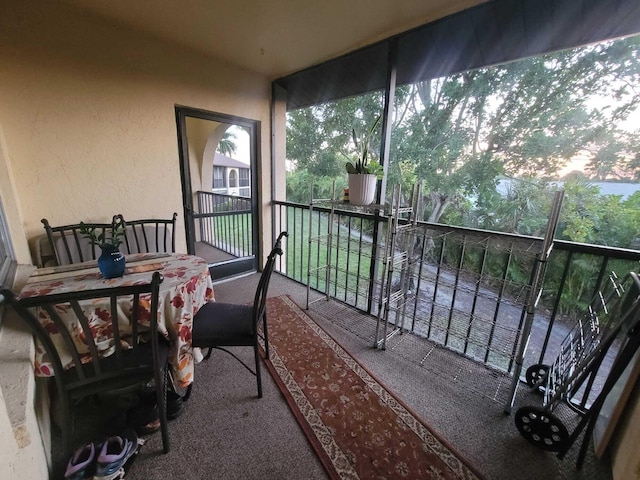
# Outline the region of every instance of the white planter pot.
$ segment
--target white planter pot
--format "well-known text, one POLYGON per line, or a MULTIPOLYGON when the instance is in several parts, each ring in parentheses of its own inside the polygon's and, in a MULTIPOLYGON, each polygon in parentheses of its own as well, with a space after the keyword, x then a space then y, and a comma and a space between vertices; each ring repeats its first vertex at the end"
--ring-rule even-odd
POLYGON ((377 176, 374 174, 348 174, 349 196, 349 203, 356 205, 368 205, 374 202, 377 183, 377 176))

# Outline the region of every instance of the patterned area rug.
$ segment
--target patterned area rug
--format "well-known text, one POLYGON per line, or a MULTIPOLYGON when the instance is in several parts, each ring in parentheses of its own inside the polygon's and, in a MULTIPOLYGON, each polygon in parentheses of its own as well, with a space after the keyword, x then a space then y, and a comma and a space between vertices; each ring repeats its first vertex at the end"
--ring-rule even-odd
POLYGON ((287 296, 267 299, 269 325, 270 361, 267 366, 312 445, 332 479, 477 479, 481 477, 461 457, 378 381, 287 296))

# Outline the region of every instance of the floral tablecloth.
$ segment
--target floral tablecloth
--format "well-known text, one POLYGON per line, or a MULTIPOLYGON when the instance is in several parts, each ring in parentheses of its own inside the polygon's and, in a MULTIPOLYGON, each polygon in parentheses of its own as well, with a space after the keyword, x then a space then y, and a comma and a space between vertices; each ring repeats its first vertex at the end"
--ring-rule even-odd
MULTIPOLYGON (((82 290, 86 290, 136 284, 149 282, 153 271, 160 271, 164 278, 160 286, 158 321, 158 330, 169 339, 171 345, 170 358, 175 380, 180 386, 185 387, 193 381, 194 363, 194 354, 191 342, 192 323, 194 315, 203 304, 214 299, 213 286, 206 261, 198 257, 185 254, 160 255, 156 254, 137 254, 127 256, 127 269, 121 278, 104 279, 94 264, 58 269, 36 270, 19 294, 20 298, 82 290)), ((53 370, 42 346, 36 345, 35 371, 38 376, 52 376, 53 370)), ((101 320, 99 315, 91 315, 91 329, 105 330, 110 322, 101 320)), ((43 310, 37 313, 40 319, 47 327, 56 328, 43 310)), ((72 332, 80 351, 87 346, 82 341, 82 331, 72 332)), ((100 352, 107 356, 112 348, 107 340, 100 352)), ((73 365, 70 355, 62 360, 67 368, 73 365)), ((99 309, 93 303, 90 308, 95 312, 99 309)), ((121 312, 130 311, 122 305, 121 312)), ((90 361, 88 354, 81 359, 90 361)), ((56 332, 51 336, 56 343, 56 332)), ((125 323, 129 320, 125 318, 120 323, 125 323)))

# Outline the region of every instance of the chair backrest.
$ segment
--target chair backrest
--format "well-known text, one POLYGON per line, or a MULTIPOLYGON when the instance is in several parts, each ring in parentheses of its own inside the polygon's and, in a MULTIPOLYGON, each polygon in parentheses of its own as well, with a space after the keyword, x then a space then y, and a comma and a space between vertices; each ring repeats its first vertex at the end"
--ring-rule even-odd
POLYGON ((281 241, 283 236, 288 237, 288 233, 284 230, 278 236, 273 248, 269 254, 258 285, 254 299, 253 313, 254 317, 254 328, 257 328, 257 322, 265 315, 267 293, 269 282, 275 266, 276 256, 282 255, 281 241))
POLYGON ((159 286, 163 279, 159 272, 154 272, 150 283, 22 298, 16 298, 10 290, 4 289, 0 291, 5 300, 28 325, 46 351, 47 360, 51 362, 56 383, 61 394, 82 391, 81 396, 95 393, 141 381, 158 372, 164 367, 158 363, 158 347, 157 319, 159 286), (153 361, 149 360, 148 340, 150 339, 153 361), (141 342, 141 335, 145 335, 145 341, 141 342), (109 355, 105 360, 99 361, 109 355))
POLYGON ((81 231, 82 226, 95 229, 95 233, 104 235, 112 229, 114 223, 92 223, 76 224, 52 227, 49 223, 47 219, 42 219, 48 240, 50 249, 55 255, 56 261, 58 265, 65 265, 93 260, 99 257, 101 252, 99 247, 91 245, 90 241, 84 237, 81 231))
POLYGON ((114 217, 124 223, 126 234, 123 244, 123 249, 125 254, 142 253, 175 253, 175 230, 177 217, 177 213, 174 212, 172 218, 168 219, 151 219, 125 220, 122 214, 119 214, 114 217))

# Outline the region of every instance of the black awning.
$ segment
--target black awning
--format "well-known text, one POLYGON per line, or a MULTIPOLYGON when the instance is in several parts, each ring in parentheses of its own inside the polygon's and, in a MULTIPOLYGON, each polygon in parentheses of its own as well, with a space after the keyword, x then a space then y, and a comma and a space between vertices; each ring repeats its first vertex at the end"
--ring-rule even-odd
POLYGON ((433 22, 327 62, 279 79, 274 82, 287 91, 287 110, 384 89, 387 76, 388 51, 392 38, 398 40, 397 67, 397 81, 399 85, 448 75, 456 73, 633 34, 640 33, 640 0, 493 0, 433 22))

